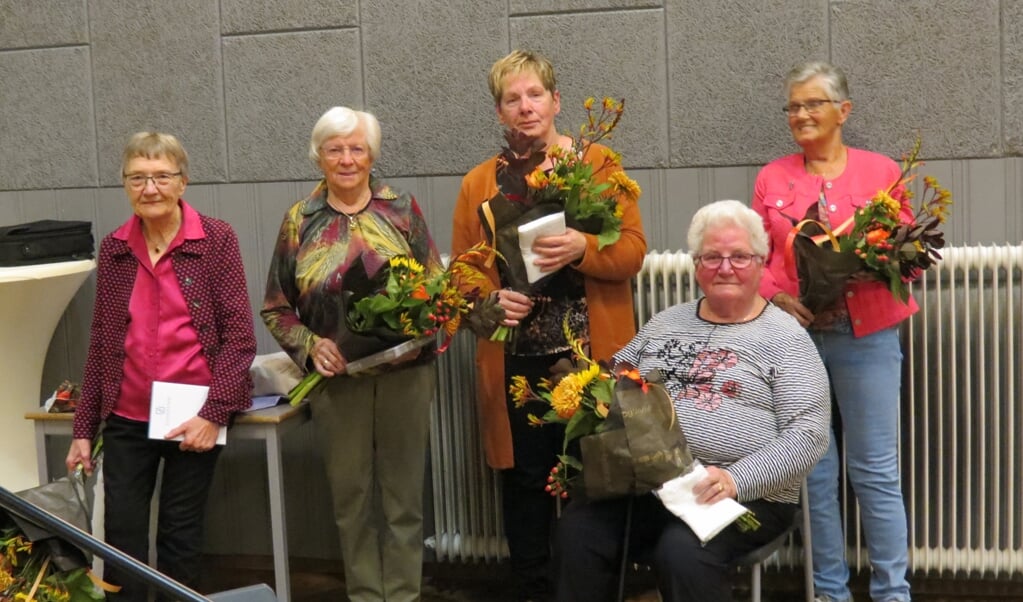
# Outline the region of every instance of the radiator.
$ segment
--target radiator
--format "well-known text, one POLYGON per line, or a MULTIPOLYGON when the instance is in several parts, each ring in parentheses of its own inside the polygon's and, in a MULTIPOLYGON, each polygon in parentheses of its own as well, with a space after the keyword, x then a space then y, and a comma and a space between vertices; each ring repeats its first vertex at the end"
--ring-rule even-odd
MULTIPOLYGON (((922 309, 902 326, 904 365, 901 464, 909 522, 911 570, 1023 576, 1023 442, 1023 369, 1018 365, 1023 357, 1023 246, 945 248, 942 261, 913 286, 913 293, 922 309)), ((429 541, 440 561, 487 561, 505 558, 498 483, 484 461, 474 400, 473 338, 463 333, 440 362, 439 390, 431 434, 435 533, 429 541)), ((697 297, 692 258, 683 252, 649 253, 634 284, 638 323, 667 307, 697 297)), ((855 498, 845 494, 843 506, 851 568, 869 570, 855 498)), ((798 541, 791 542, 771 562, 777 566, 797 566, 802 561, 798 541)))

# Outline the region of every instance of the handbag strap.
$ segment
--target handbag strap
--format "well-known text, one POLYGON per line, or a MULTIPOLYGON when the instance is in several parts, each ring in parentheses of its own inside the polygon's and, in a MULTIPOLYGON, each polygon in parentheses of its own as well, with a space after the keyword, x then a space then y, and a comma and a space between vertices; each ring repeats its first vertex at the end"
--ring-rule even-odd
MULTIPOLYGON (((786 272, 792 280, 797 281, 798 277, 794 253, 794 245, 796 237, 802 234, 808 238, 817 246, 823 246, 823 243, 830 241, 832 250, 839 252, 840 246, 834 231, 821 221, 813 219, 804 219, 796 223, 786 237, 783 256, 786 272), (822 230, 823 234, 812 236, 802 232, 803 227, 809 224, 815 224, 822 230)), ((849 219, 837 228, 838 232, 845 228, 852 218, 849 219)))

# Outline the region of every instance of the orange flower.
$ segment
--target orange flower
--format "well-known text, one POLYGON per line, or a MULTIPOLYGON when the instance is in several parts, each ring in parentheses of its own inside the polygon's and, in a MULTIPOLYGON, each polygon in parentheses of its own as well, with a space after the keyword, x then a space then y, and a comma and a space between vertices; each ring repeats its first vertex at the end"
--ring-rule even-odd
POLYGON ((409 294, 414 299, 423 301, 427 301, 430 299, 430 295, 426 289, 425 285, 420 285, 409 294))
POLYGON ((528 187, 535 189, 540 190, 546 187, 549 181, 547 173, 538 166, 534 171, 527 175, 525 179, 528 187))
POLYGON ((890 235, 890 231, 883 228, 878 228, 868 232, 866 235, 866 241, 869 245, 873 246, 888 239, 890 235))

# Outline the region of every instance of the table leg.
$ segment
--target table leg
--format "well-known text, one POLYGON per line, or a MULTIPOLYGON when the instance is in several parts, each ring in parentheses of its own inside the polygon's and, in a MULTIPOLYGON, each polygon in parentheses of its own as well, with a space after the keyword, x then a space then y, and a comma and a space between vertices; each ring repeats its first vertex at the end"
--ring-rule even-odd
POLYGON ((39 484, 42 485, 49 483, 49 473, 46 449, 47 435, 46 437, 45 426, 41 421, 35 421, 34 429, 37 465, 39 484))
POLYGON ((276 428, 270 428, 265 440, 267 459, 270 517, 274 563, 275 583, 275 589, 279 602, 290 602, 290 581, 288 548, 282 467, 282 458, 279 435, 276 428))

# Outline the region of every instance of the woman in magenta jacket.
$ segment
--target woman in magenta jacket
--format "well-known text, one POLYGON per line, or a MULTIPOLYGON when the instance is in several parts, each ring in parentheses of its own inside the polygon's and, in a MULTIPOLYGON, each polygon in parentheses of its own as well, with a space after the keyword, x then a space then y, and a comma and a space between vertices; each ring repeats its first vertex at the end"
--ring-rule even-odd
MULTIPOLYGON (((784 109, 793 138, 803 151, 775 160, 764 167, 756 179, 752 206, 763 218, 772 246, 760 290, 762 295, 798 319, 808 329, 829 372, 846 448, 848 476, 862 510, 861 516, 872 569, 870 591, 873 601, 910 601, 910 589, 906 577, 908 561, 907 523, 898 467, 898 428, 902 355, 897 325, 918 309, 912 297, 905 304, 891 294, 884 283, 861 273, 849 279, 833 304, 814 313, 800 302, 794 267, 785 258, 785 240, 795 224, 808 217, 837 229, 874 195, 899 179, 901 169, 894 161, 881 155, 844 145, 841 130, 852 109, 845 74, 826 62, 811 62, 795 67, 786 78, 788 101, 784 109)), ((838 495, 839 455, 833 433, 828 452, 808 478, 812 525, 815 591, 821 601, 852 601, 848 585, 849 572, 838 495)), ((893 196, 902 200, 902 219, 912 220, 912 208, 900 189, 893 196)))

